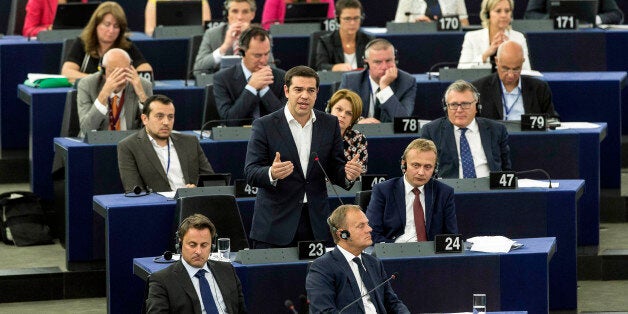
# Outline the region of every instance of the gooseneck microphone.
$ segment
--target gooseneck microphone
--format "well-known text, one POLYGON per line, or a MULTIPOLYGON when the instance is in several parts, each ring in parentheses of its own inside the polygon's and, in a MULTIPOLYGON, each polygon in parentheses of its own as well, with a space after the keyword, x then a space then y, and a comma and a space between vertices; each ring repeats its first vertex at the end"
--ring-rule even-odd
POLYGON ((398 272, 394 272, 389 278, 379 284, 369 291, 353 301, 339 311, 339 314, 340 314, 348 308, 350 307, 359 301, 364 297, 368 295, 390 281, 399 277, 399 273, 398 272))
POLYGON ((322 171, 326 180, 330 185, 334 193, 338 199, 341 204, 341 205, 345 205, 338 193, 322 165, 320 162, 317 152, 312 152, 311 155, 314 160, 322 171))
POLYGON ((284 305, 288 310, 295 314, 299 314, 298 313, 295 309, 293 302, 289 299, 287 299, 286 301, 285 299, 284 305))
POLYGON ((309 306, 310 302, 306 295, 301 294, 299 297, 300 302, 301 306, 299 312, 301 314, 305 314, 309 313, 309 306))
POLYGON ((549 173, 542 169, 530 169, 532 170, 517 171, 515 172, 517 175, 518 176, 522 174, 537 173, 543 173, 547 178, 549 183, 549 187, 547 188, 552 188, 551 181, 551 179, 549 173))

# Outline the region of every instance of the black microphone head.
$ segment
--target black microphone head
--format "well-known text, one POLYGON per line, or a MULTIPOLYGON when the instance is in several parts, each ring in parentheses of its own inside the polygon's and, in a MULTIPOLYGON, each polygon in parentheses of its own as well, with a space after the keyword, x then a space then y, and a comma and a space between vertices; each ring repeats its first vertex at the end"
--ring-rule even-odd
POLYGON ((306 295, 301 294, 299 297, 299 300, 304 304, 310 303, 309 302, 309 301, 306 295))
POLYGON ((413 14, 410 12, 405 12, 405 16, 409 16, 413 14))
POLYGON ((313 159, 318 159, 318 156, 317 152, 311 152, 311 154, 310 154, 313 159))
POLYGON ((284 305, 286 308, 291 309, 295 306, 294 305, 293 303, 290 299, 286 299, 288 300, 285 300, 284 305))
POLYGON ((391 276, 392 279, 397 279, 399 278, 399 274, 398 272, 394 272, 391 276))

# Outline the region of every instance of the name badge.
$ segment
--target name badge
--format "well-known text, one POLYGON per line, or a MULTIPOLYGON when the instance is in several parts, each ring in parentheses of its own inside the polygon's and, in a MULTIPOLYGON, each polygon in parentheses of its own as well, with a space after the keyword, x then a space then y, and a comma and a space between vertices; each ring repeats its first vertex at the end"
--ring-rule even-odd
POLYGON ((323 241, 298 241, 298 255, 300 260, 310 260, 315 259, 325 254, 325 246, 323 241))
POLYGON ((554 16, 553 21, 554 29, 561 30, 573 30, 577 29, 577 25, 578 26, 576 17, 574 15, 566 14, 562 14, 560 15, 554 16))
POLYGON ((235 196, 238 197, 256 197, 258 191, 257 187, 250 186, 250 185, 246 183, 246 180, 242 179, 236 179, 235 182, 235 196))
POLYGON ((419 133, 420 129, 420 123, 418 117, 395 117, 393 121, 393 130, 395 134, 414 134, 419 133))
POLYGON ((437 21, 437 31, 457 31, 461 29, 461 24, 458 16, 442 16, 444 17, 440 17, 437 21))
POLYGON ((547 131, 548 114, 522 114, 521 117, 521 131, 547 131))
POLYGON ((434 242, 435 248, 435 253, 463 253, 463 244, 461 239, 461 235, 457 234, 441 234, 435 236, 434 242))
POLYGON ((490 189, 517 189, 517 179, 516 172, 512 171, 499 171, 497 172, 490 172, 489 183, 490 181, 490 189))
POLYGON ((385 181, 389 178, 387 174, 364 174, 366 175, 362 175, 361 179, 362 183, 362 191, 372 190, 374 185, 385 181))

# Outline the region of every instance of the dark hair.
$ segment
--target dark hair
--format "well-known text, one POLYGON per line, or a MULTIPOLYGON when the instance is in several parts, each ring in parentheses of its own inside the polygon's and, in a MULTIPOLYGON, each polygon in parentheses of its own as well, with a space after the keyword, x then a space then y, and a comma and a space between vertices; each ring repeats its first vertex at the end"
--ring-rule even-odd
POLYGON ((251 26, 241 34, 239 41, 240 50, 247 51, 249 47, 250 41, 254 38, 258 40, 263 41, 270 38, 268 32, 262 28, 258 26, 251 26))
POLYGON ((120 28, 120 32, 114 43, 112 44, 111 48, 129 49, 131 46, 131 42, 126 38, 128 32, 126 15, 122 7, 117 2, 107 1, 100 4, 93 13, 88 23, 81 33, 80 37, 84 44, 84 48, 86 53, 95 58, 99 58, 98 49, 100 44, 99 43, 96 29, 107 14, 112 14, 120 28))
POLYGON ((226 13, 224 17, 226 19, 228 15, 228 12, 232 3, 235 2, 245 2, 249 4, 251 9, 251 11, 255 12, 256 10, 256 1, 252 0, 228 0, 224 2, 224 9, 226 12, 226 13))
POLYGON ((318 74, 312 68, 305 66, 295 66, 286 72, 284 79, 285 83, 288 88, 289 89, 291 85, 291 79, 294 77, 308 77, 315 78, 316 80, 316 88, 318 89, 319 88, 320 80, 318 74))
POLYGON ((164 105, 173 104, 173 100, 168 97, 164 95, 160 94, 154 94, 146 99, 144 102, 144 106, 142 112, 142 114, 146 115, 148 117, 152 109, 151 108, 150 104, 155 101, 159 102, 164 105))
POLYGON ((360 14, 364 13, 362 5, 360 1, 356 0, 340 0, 336 2, 335 9, 335 14, 337 18, 340 18, 340 16, 343 10, 347 8, 353 8, 360 9, 360 14))
POLYGON ((185 234, 192 228, 199 230, 209 229, 210 233, 210 237, 213 237, 216 233, 216 228, 212 222, 205 216, 201 214, 193 214, 182 221, 177 231, 178 238, 182 241, 185 234))

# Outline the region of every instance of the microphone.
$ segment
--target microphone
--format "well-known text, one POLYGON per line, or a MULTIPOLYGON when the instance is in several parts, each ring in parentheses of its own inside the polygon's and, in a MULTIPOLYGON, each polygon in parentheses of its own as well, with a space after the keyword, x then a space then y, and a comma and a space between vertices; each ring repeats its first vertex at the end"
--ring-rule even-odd
POLYGON ((530 170, 519 171, 515 172, 517 175, 517 176, 522 174, 537 173, 543 173, 547 178, 549 182, 549 186, 548 188, 552 189, 551 183, 551 179, 549 173, 542 169, 532 169, 530 170))
POLYGON ((432 77, 431 73, 432 73, 437 69, 441 67, 447 67, 452 66, 455 68, 457 68, 459 64, 465 64, 478 65, 481 63, 477 62, 460 62, 460 63, 456 61, 446 61, 444 62, 440 62, 436 63, 430 67, 427 74, 428 74, 428 80, 431 80, 432 77))
POLYGON ((300 302, 301 306, 300 309, 299 314, 308 314, 309 312, 309 306, 310 302, 306 295, 301 294, 299 297, 300 302))
POLYGON ((231 122, 246 122, 250 121, 251 124, 253 120, 253 118, 243 118, 241 119, 232 119, 212 120, 205 122, 202 126, 200 130, 200 139, 203 139, 203 131, 209 126, 213 123, 216 123, 216 126, 220 125, 221 127, 223 126, 227 126, 226 124, 231 122))
MULTIPOLYGON (((399 273, 398 272, 394 272, 390 277, 370 290, 366 293, 362 295, 358 298, 353 301, 346 306, 341 309, 339 313, 340 314, 348 308, 359 301, 364 297, 368 295, 377 289, 390 281, 399 277, 399 273)), ((360 267, 362 266, 357 266, 360 267)))
POLYGON ((342 206, 344 203, 338 193, 334 186, 334 185, 331 181, 322 165, 320 162, 317 152, 312 152, 311 155, 314 160, 322 171, 325 177, 326 182, 330 182, 329 183, 334 193, 338 199, 342 206))
POLYGON ((298 313, 295 309, 293 302, 289 299, 286 299, 284 303, 284 306, 293 313, 295 314, 299 314, 298 313))
POLYGON ((403 14, 406 16, 415 15, 426 15, 423 13, 415 12, 407 11, 403 14))

